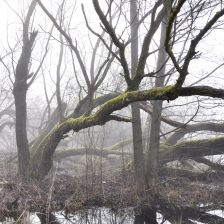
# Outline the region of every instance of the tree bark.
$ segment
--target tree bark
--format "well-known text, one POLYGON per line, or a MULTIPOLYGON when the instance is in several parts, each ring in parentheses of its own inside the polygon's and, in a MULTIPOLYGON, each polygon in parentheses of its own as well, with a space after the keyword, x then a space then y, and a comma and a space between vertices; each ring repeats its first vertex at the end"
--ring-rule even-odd
MULTIPOLYGON (((160 143, 160 129, 161 123, 162 105, 163 101, 159 100, 157 101, 153 101, 152 103, 153 107, 152 108, 150 134, 149 144, 148 148, 147 161, 146 170, 147 168, 147 181, 149 186, 151 187, 155 185, 157 183, 158 179, 158 158, 160 143)), ((157 69, 155 70, 159 71, 156 78, 155 83, 155 87, 162 87, 164 84, 165 76, 166 52, 164 46, 164 44, 166 36, 166 28, 167 16, 164 16, 164 20, 161 24, 161 30, 160 45, 158 54, 157 65, 157 69)))
MULTIPOLYGON (((39 146, 32 156, 31 166, 30 173, 32 177, 38 178, 42 178, 48 173, 52 166, 54 153, 59 142, 63 139, 65 134, 72 130, 76 132, 80 131, 82 129, 96 125, 102 125, 111 120, 122 121, 131 121, 111 114, 112 113, 125 107, 126 107, 133 102, 149 100, 173 100, 177 98, 179 93, 180 96, 188 96, 192 93, 199 95, 217 97, 224 98, 224 91, 205 86, 201 87, 188 87, 182 88, 177 91, 174 86, 167 86, 165 87, 161 87, 153 88, 149 90, 139 91, 126 92, 108 101, 99 108, 95 114, 88 116, 82 116, 78 118, 70 118, 65 120, 51 131, 40 144, 39 146), (206 90, 214 90, 212 91, 204 91, 206 90)), ((163 157, 162 159, 166 161, 166 155, 167 153, 172 161, 173 153, 171 148, 171 152, 167 150, 163 150, 163 157), (169 153, 171 153, 172 155, 170 157, 169 153)), ((223 148, 217 150, 221 153, 223 152, 223 148)), ((200 155, 200 157, 204 155, 200 155)))
POLYGON ((161 164, 164 164, 174 160, 191 159, 200 158, 204 156, 215 155, 219 155, 224 153, 224 149, 223 146, 224 142, 224 138, 222 137, 216 137, 218 138, 214 138, 199 140, 195 140, 182 142, 177 144, 173 146, 164 146, 166 145, 161 146, 160 156, 160 160, 161 164))
MULTIPOLYGON (((131 103, 132 117, 132 123, 133 141, 134 159, 134 163, 135 177, 137 185, 137 190, 140 194, 143 191, 145 183, 144 166, 143 144, 142 137, 142 132, 141 121, 140 108, 138 103, 133 103, 132 105, 131 103)), ((130 7, 131 39, 131 78, 134 78, 136 71, 138 63, 138 16, 137 1, 130 1, 130 7)))
POLYGON ((15 76, 15 80, 14 84, 13 93, 15 101, 16 122, 15 126, 16 136, 17 149, 18 153, 18 173, 22 176, 26 176, 28 171, 30 157, 27 133, 26 120, 27 122, 27 112, 26 97, 28 85, 27 84, 27 80, 29 76, 29 65, 31 57, 32 49, 35 39, 37 35, 37 32, 31 32, 30 36, 28 31, 30 19, 32 15, 36 5, 36 1, 32 1, 30 6, 24 23, 23 30, 23 43, 22 52, 16 67, 15 76))

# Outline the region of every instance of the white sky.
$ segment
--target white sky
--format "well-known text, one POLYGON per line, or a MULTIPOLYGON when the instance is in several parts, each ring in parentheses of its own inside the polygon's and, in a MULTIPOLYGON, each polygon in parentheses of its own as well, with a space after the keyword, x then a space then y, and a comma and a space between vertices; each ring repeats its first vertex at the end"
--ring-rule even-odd
MULTIPOLYGON (((203 42, 207 44, 202 44, 196 49, 205 54, 203 54, 200 60, 194 60, 191 64, 191 74, 187 79, 187 83, 191 83, 206 75, 218 65, 224 62, 224 30, 216 30, 203 42)), ((24 13, 24 8, 27 9, 27 2, 31 2, 28 0, 0 0, 0 25, 1 29, 0 42, 0 57, 8 49, 7 42, 7 35, 11 46, 14 46, 21 33, 22 25, 18 17, 13 10, 15 10, 21 17, 24 13)), ((79 46, 82 49, 87 50, 90 45, 88 38, 87 33, 83 19, 83 16, 81 12, 81 2, 85 3, 86 14, 88 15, 88 19, 93 28, 97 31, 102 32, 98 30, 99 26, 99 20, 96 19, 97 17, 93 10, 92 4, 92 0, 77 0, 77 3, 75 13, 73 30, 70 31, 74 39, 76 38, 79 46)), ((55 75, 56 65, 58 57, 57 56, 59 45, 57 41, 52 41, 53 50, 50 54, 52 64, 49 64, 49 72, 45 71, 49 87, 48 92, 50 97, 55 88, 51 78, 55 79, 55 75)), ((28 111, 32 107, 40 108, 40 102, 35 97, 43 98, 43 88, 42 79, 40 76, 30 88, 28 92, 30 99, 32 98, 34 104, 28 103, 28 111)), ((45 27, 51 27, 52 23, 47 17, 41 13, 39 8, 35 18, 36 27, 39 31, 38 40, 42 38, 43 34, 41 28, 43 27, 46 31, 50 30, 45 27)), ((219 69, 213 77, 208 79, 203 83, 215 87, 224 88, 223 69, 219 69)), ((178 109, 174 112, 170 110, 171 119, 174 114, 183 115, 183 119, 190 118, 184 115, 192 115, 192 111, 195 111, 195 107, 192 108, 188 111, 178 109)), ((55 0, 42 0, 43 4, 48 4, 47 8, 55 14, 57 5, 55 0)), ((67 79, 63 78, 62 83, 62 88, 65 88, 65 86, 67 79)), ((40 43, 37 41, 36 52, 41 48, 40 43)), ((191 102, 192 98, 187 98, 181 101, 191 102)), ((58 32, 55 31, 54 36, 58 38, 58 32)), ((178 103, 178 100, 169 104, 178 103)), ((36 59, 39 59, 38 55, 36 55, 36 59)), ((204 110, 206 114, 209 111, 204 110)), ((71 3, 75 1, 70 0, 71 3)), ((68 75, 69 73, 69 68, 68 69, 68 75)), ((48 59, 47 62, 51 60, 48 59)))
MULTIPOLYGON (((7 37, 11 45, 13 45, 19 34, 19 31, 21 31, 21 23, 18 18, 15 12, 21 17, 24 13, 24 9, 27 9, 27 6, 30 1, 28 0, 0 0, 0 26, 2 31, 0 37, 0 48, 1 46, 0 52, 2 52, 3 48, 7 48, 7 37)), ((212 57, 209 57, 209 62, 206 63, 207 58, 202 56, 205 61, 203 64, 197 62, 197 66, 194 66, 196 71, 201 70, 199 71, 207 70, 212 67, 211 62, 212 60, 216 64, 224 58, 224 48, 223 31, 218 30, 218 31, 212 33, 209 37, 209 42, 206 38, 206 45, 201 46, 200 52, 204 53, 208 52, 212 54, 212 57)), ((75 12, 75 22, 76 26, 74 28, 81 31, 84 24, 83 16, 81 12, 81 3, 84 3, 89 22, 95 26, 99 27, 99 21, 96 21, 97 16, 93 12, 92 1, 82 0, 77 0, 75 12)), ((44 23, 51 25, 51 23, 48 18, 42 16, 42 12, 40 15, 40 10, 38 10, 38 13, 35 19, 35 23, 36 22, 43 25, 41 21, 44 17, 44 23), (42 17, 40 20, 37 16, 42 17)), ((43 1, 43 2, 47 7, 50 11, 52 10, 55 14, 55 10, 51 8, 57 7, 56 1, 53 0, 43 1)), ((37 26, 38 30, 41 32, 41 28, 37 26)), ((79 39, 78 32, 77 34, 76 34, 79 39)))
MULTIPOLYGON (((206 44, 201 44, 197 49, 200 53, 204 53, 200 60, 194 60, 191 65, 192 76, 188 76, 187 83, 191 83, 207 74, 212 70, 219 64, 223 62, 224 56, 224 47, 223 30, 218 30, 210 34, 209 38, 206 38, 206 44)), ((22 16, 24 13, 24 9, 27 9, 27 6, 30 1, 28 0, 1 0, 0 3, 0 25, 2 32, 0 36, 0 54, 3 55, 5 47, 8 51, 7 40, 7 35, 11 46, 15 44, 17 39, 20 37, 22 25, 15 12, 22 16)), ((75 11, 74 24, 73 30, 71 30, 71 34, 76 34, 72 36, 77 40, 80 48, 85 49, 89 44, 86 28, 84 30, 85 25, 81 11, 81 3, 83 2, 85 6, 87 16, 90 23, 95 30, 98 30, 99 26, 99 21, 96 19, 97 17, 93 10, 92 1, 88 0, 77 0, 76 7, 75 11)), ((35 19, 36 27, 39 31, 39 38, 42 34, 42 27, 47 31, 49 30, 44 26, 51 27, 51 22, 45 15, 44 17, 38 6, 38 9, 35 19)), ((224 87, 224 82, 220 81, 222 77, 222 68, 216 72, 216 78, 208 79, 205 84, 215 84, 220 87, 224 87)), ((50 0, 46 1, 42 1, 47 7, 47 8, 55 14, 57 5, 55 0, 50 0)), ((39 78, 35 83, 37 87, 43 80, 39 78)), ((57 55, 58 49, 58 44, 55 47, 53 54, 57 55)), ((39 88, 32 88, 37 90, 39 95, 40 89, 42 94, 44 89, 39 88)), ((52 57, 56 59, 55 64, 56 64, 58 58, 54 56, 52 57)), ((53 63, 52 68, 55 72, 55 66, 53 63)), ((55 31, 55 38, 59 34, 55 31)), ((72 3, 73 1, 67 1, 72 3)), ((57 43, 55 40, 54 43, 57 43)))

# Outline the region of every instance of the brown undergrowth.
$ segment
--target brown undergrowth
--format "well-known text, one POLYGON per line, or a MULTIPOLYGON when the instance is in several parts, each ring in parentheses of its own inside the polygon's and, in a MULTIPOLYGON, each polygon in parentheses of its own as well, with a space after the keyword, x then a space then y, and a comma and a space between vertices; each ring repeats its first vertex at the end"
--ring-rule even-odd
POLYGON ((116 172, 100 176, 94 175, 78 177, 73 177, 66 175, 52 175, 46 178, 42 181, 38 183, 34 181, 22 181, 17 178, 5 180, 1 179, 0 202, 0 216, 1 220, 9 216, 13 217, 17 216, 24 211, 38 212, 47 211, 51 212, 63 210, 68 213, 72 213, 85 208, 96 206, 105 206, 113 209, 117 209, 129 207, 136 207, 141 205, 148 206, 153 206, 160 208, 164 204, 177 207, 193 207, 202 204, 206 205, 209 204, 220 206, 224 201, 224 188, 221 177, 203 181, 191 180, 187 178, 168 178, 162 177, 160 183, 152 189, 147 189, 144 197, 139 198, 135 190, 132 171, 122 172, 116 172))

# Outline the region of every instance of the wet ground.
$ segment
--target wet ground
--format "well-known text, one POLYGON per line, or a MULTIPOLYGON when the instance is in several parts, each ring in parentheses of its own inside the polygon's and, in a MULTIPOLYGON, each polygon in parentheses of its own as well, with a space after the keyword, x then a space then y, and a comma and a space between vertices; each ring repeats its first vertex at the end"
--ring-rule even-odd
MULTIPOLYGON (((0 183, 0 221, 3 223, 10 223, 7 217, 10 217, 16 220, 23 218, 32 213, 31 219, 35 219, 31 223, 40 223, 39 219, 33 214, 37 214, 44 220, 49 217, 49 214, 55 216, 59 223, 122 223, 126 224, 133 223, 142 223, 144 217, 147 221, 151 217, 157 216, 157 223, 165 223, 165 221, 172 223, 224 223, 222 212, 224 203, 224 188, 221 177, 205 181, 190 180, 186 178, 168 178, 162 177, 160 183, 153 189, 148 189, 143 197, 139 198, 135 190, 132 171, 118 172, 99 176, 93 175, 78 177, 73 177, 66 175, 52 175, 40 182, 22 182, 17 178, 2 179, 0 183), (219 212, 217 214, 209 214, 213 211, 219 212), (159 218, 164 218, 164 221, 159 222, 159 218), (131 212, 126 208, 134 208, 131 212), (153 207, 153 211, 149 209, 153 207), (92 221, 85 221, 89 219, 92 221)), ((154 223, 150 221, 144 223, 154 223)))
MULTIPOLYGON (((88 209, 77 212, 74 214, 68 214, 63 211, 53 213, 48 216, 40 216, 40 214, 25 212, 20 218, 22 223, 33 224, 51 223, 60 224, 74 224, 72 223, 81 224, 87 223, 92 224, 142 224, 145 217, 141 216, 135 215, 133 207, 131 208, 115 211, 105 207, 98 208, 94 208, 88 209)), ((224 211, 220 210, 211 210, 205 214, 210 214, 216 216, 216 220, 212 221, 204 222, 204 220, 200 220, 200 218, 196 220, 190 218, 188 219, 189 223, 203 224, 204 223, 223 223, 217 221, 217 217, 224 218, 224 211)), ((161 224, 167 224, 176 223, 180 224, 182 223, 186 223, 186 219, 182 219, 181 216, 173 222, 167 220, 162 214, 157 212, 156 215, 156 223, 161 224)), ((0 223, 3 224, 12 224, 18 222, 18 218, 17 220, 11 218, 7 218, 6 220, 0 223)), ((152 223, 150 222, 145 222, 146 223, 152 223)))

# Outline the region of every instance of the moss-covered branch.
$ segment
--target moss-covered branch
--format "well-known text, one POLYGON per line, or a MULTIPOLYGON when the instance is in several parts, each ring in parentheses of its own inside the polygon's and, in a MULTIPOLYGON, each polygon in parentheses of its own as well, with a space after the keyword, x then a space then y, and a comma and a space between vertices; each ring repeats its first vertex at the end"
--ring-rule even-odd
POLYGON ((186 141, 175 145, 171 147, 169 146, 164 146, 160 153, 160 159, 161 163, 166 163, 174 160, 187 159, 193 159, 198 157, 199 158, 205 156, 215 155, 219 155, 224 153, 224 146, 223 148, 224 142, 224 137, 219 137, 217 138, 213 138, 200 140, 186 141))
MULTIPOLYGON (((207 96, 224 98, 224 90, 216 89, 209 87, 204 86, 202 87, 198 87, 182 88, 178 90, 173 86, 167 86, 163 87, 153 88, 152 89, 143 91, 139 91, 125 92, 103 104, 98 110, 95 114, 88 116, 82 116, 78 118, 70 118, 65 120, 60 124, 53 129, 40 144, 35 153, 33 153, 31 163, 31 175, 37 178, 40 178, 44 176, 48 173, 52 166, 53 160, 53 156, 56 148, 60 141, 63 139, 65 134, 72 130, 76 132, 89 127, 97 125, 102 125, 111 120, 118 120, 116 116, 111 116, 112 113, 123 108, 127 106, 131 103, 138 101, 155 100, 174 100, 179 96, 183 96, 200 95, 207 96)), ((178 147, 175 149, 178 150, 178 147)))
POLYGON ((224 125, 223 123, 219 124, 219 123, 208 122, 204 123, 203 122, 201 123, 191 124, 187 124, 185 125, 184 123, 178 127, 181 128, 177 130, 166 140, 166 144, 172 145, 176 144, 179 140, 185 136, 186 134, 201 131, 207 131, 219 133, 224 133, 224 125))

